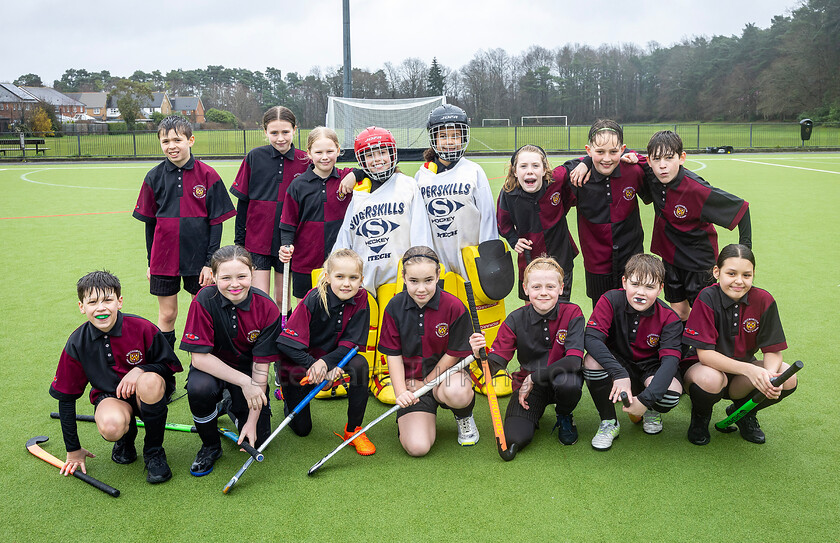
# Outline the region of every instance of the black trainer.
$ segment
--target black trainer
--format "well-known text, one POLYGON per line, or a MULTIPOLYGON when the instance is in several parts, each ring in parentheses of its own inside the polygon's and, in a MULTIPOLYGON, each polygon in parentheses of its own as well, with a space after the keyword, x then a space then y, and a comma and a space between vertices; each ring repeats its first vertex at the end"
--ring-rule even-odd
POLYGON ((131 432, 127 432, 124 436, 114 443, 111 457, 114 462, 120 464, 132 464, 137 458, 137 453, 135 445, 135 440, 136 434, 132 436, 131 432))
MULTIPOLYGON (((743 439, 752 443, 759 444, 765 443, 765 435, 761 429, 754 412, 750 412, 735 423, 743 439)), ((727 407, 726 412, 728 416, 735 410, 736 406, 734 404, 727 407)))
POLYGON ((222 455, 222 450, 221 445, 211 446, 202 445, 196 456, 196 457, 190 468, 190 473, 194 476, 203 476, 212 472, 215 463, 222 455))
POLYGON ((710 416, 702 416, 692 411, 690 423, 687 433, 687 438, 692 444, 699 445, 707 445, 710 441, 709 425, 711 420, 710 416))
POLYGON ((558 440, 564 445, 572 445, 576 443, 578 439, 578 433, 572 414, 566 415, 557 415, 557 421, 554 428, 558 428, 558 440))
POLYGON ((148 471, 147 476, 147 482, 154 484, 162 483, 167 481, 172 478, 172 473, 168 465, 165 453, 163 447, 154 447, 144 452, 144 462, 148 471))

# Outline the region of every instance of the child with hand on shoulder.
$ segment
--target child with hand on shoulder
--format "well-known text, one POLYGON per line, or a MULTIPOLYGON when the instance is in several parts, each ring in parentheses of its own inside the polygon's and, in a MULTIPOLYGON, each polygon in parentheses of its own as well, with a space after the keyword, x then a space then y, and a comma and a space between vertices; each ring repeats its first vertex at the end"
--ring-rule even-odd
POLYGON ((591 396, 601 418, 600 426, 592 441, 592 447, 601 451, 610 449, 614 440, 619 436, 620 425, 616 418, 615 404, 625 391, 631 404, 622 408, 634 422, 643 421, 643 431, 648 434, 656 434, 662 431, 661 415, 677 406, 683 388, 676 376, 681 355, 683 323, 672 309, 656 297, 662 292, 665 273, 662 262, 653 255, 637 254, 628 259, 622 279, 623 288, 609 291, 599 299, 587 324, 585 338, 587 354, 584 360, 584 373, 591 396))
POLYGON ((312 164, 306 171, 295 179, 288 188, 285 196, 280 224, 280 247, 278 255, 282 263, 291 261, 292 294, 300 300, 312 287, 311 271, 320 267, 332 251, 340 227, 353 194, 339 191, 340 183, 345 176, 354 175, 351 168, 339 169, 335 167, 340 151, 339 139, 334 130, 324 127, 316 127, 310 132, 307 142, 307 154, 312 164), (296 246, 303 247, 296 258, 292 258, 296 246))
POLYGON ((586 157, 569 161, 554 170, 554 179, 564 183, 571 182, 573 193, 576 199, 579 242, 583 256, 586 284, 586 293, 594 306, 605 292, 622 287, 621 278, 627 261, 632 255, 643 252, 644 237, 638 203, 640 197, 645 203, 649 200, 645 183, 645 174, 635 153, 625 154, 626 146, 623 141, 623 131, 617 121, 602 119, 594 122, 589 131, 586 157), (572 180, 582 178, 579 174, 588 170, 590 174, 587 183, 572 180))
POLYGON ((440 259, 430 247, 417 246, 409 249, 402 257, 405 290, 394 296, 386 307, 380 333, 379 351, 388 356, 388 363, 397 404, 402 408, 397 413, 400 443, 409 455, 417 457, 426 455, 436 439, 436 413, 438 407, 450 409, 455 416, 458 428, 458 442, 463 446, 471 446, 478 442, 479 434, 472 414, 475 398, 471 380, 464 371, 460 371, 418 399, 413 396, 414 392, 470 354, 469 338, 472 330, 470 317, 463 303, 454 296, 438 288, 440 273, 440 259))
POLYGON ((687 436, 690 442, 697 445, 705 445, 710 441, 709 424, 714 404, 724 397, 732 399, 733 403, 726 409, 727 416, 747 402, 757 389, 768 398, 736 423, 742 437, 749 442, 760 444, 766 442, 755 413, 777 403, 794 392, 798 381, 796 374, 779 386, 773 386, 770 380, 786 370, 790 366, 783 362, 782 352, 787 346, 776 303, 771 294, 753 285, 755 269, 755 258, 750 248, 737 244, 729 244, 721 250, 713 270, 713 276, 719 282, 702 290, 698 296, 685 327, 683 343, 696 348, 699 361, 686 370, 684 379, 692 401, 691 421, 687 436), (756 359, 755 355, 761 349, 763 360, 756 359))
POLYGON ((283 268, 278 256, 280 245, 280 221, 286 192, 292 180, 307 170, 310 160, 304 151, 296 149, 293 142, 296 131, 296 118, 290 109, 276 105, 265 112, 262 125, 269 144, 251 150, 244 159, 230 190, 238 199, 234 242, 248 250, 251 254, 256 268, 253 275, 253 286, 270 294, 271 269, 274 270, 274 299, 279 305, 283 297, 283 290, 288 278, 283 277, 283 268))
MULTIPOLYGON (((277 378, 282 390, 287 416, 311 390, 326 378, 333 382, 341 376, 343 370, 336 366, 355 345, 362 351, 354 356, 343 369, 350 375, 348 395, 347 422, 342 432, 335 434, 345 440, 359 430, 363 421, 368 398, 369 366, 363 354, 367 342, 369 319, 367 291, 363 288, 362 262, 356 253, 348 249, 341 249, 332 253, 324 263, 317 287, 310 290, 296 307, 276 341, 282 354, 277 369, 277 378), (307 382, 300 384, 304 376, 307 382)), ((291 429, 299 436, 307 436, 313 428, 309 403, 290 422, 291 429)), ((350 443, 361 456, 375 454, 375 447, 363 432, 350 443)))
POLYGON ((191 304, 180 348, 191 353, 191 364, 187 384, 189 405, 202 445, 189 469, 193 476, 209 475, 222 452, 216 419, 222 414, 217 406, 222 399, 224 390, 230 393, 230 404, 223 406, 239 431, 239 444, 245 439, 257 449, 270 434, 270 411, 267 400, 269 364, 279 358, 275 342, 279 329, 279 308, 266 293, 252 286, 253 264, 250 254, 240 245, 228 245, 215 252, 210 263, 216 284, 202 289, 191 304))
POLYGON ((513 154, 508 174, 498 198, 497 207, 497 218, 499 233, 518 254, 519 282, 519 297, 524 300, 529 299, 524 290, 524 270, 530 262, 532 254, 546 254, 556 260, 563 269, 563 288, 560 298, 568 302, 571 293, 573 261, 578 251, 569 231, 566 216, 570 208, 576 204, 570 183, 554 181, 545 151, 537 145, 524 145, 513 154))
POLYGON ((710 185, 702 178, 683 167, 686 158, 681 137, 672 131, 661 131, 654 134, 648 143, 645 169, 649 172, 647 182, 654 206, 655 219, 650 250, 663 258, 666 274, 664 296, 683 321, 687 320, 692 306, 700 291, 714 282, 708 271, 714 266, 718 250, 715 224, 731 229, 739 228, 739 244, 751 247, 751 225, 748 203, 740 198, 710 185))
MULTIPOLYGON (((584 345, 584 317, 578 305, 560 299, 564 288, 563 269, 555 259, 543 256, 530 261, 523 274, 523 288, 528 297, 529 303, 511 312, 504 321, 488 353, 489 362, 495 369, 507 367, 516 352, 521 368, 512 374, 514 396, 508 404, 505 415, 504 432, 508 444, 517 443, 521 449, 530 443, 548 404, 555 404, 559 441, 564 445, 572 445, 577 442, 578 434, 572 413, 581 398, 583 382, 581 370, 584 345)), ((470 344, 476 357, 486 343, 483 334, 472 334, 470 344)))
POLYGON ((181 116, 171 116, 162 120, 158 127, 158 135, 166 160, 146 174, 133 214, 134 218, 145 222, 146 243, 149 266, 147 273, 151 294, 157 296, 159 304, 158 326, 173 348, 176 337, 174 329, 178 311, 177 295, 182 281, 185 290, 195 296, 201 287, 212 284, 210 261, 213 254, 220 246, 223 222, 237 214, 221 179, 214 169, 193 157, 190 152, 195 140, 190 122, 181 116))
POLYGON ((114 442, 111 459, 118 464, 129 464, 136 460, 135 440, 137 433, 135 416, 139 416, 146 426, 143 453, 149 483, 163 483, 172 477, 163 447, 164 431, 168 409, 167 404, 175 388, 174 373, 182 371, 181 364, 165 337, 155 325, 143 318, 121 312, 123 301, 120 282, 117 277, 105 271, 96 271, 83 276, 77 283, 79 309, 88 321, 71 334, 62 353, 49 394, 59 401, 59 414, 68 458, 60 472, 67 476, 79 469, 86 473, 85 460, 96 456, 80 446, 77 432, 75 402, 83 394, 87 384, 91 383, 90 400, 95 407, 95 421, 99 432, 106 440, 114 442))

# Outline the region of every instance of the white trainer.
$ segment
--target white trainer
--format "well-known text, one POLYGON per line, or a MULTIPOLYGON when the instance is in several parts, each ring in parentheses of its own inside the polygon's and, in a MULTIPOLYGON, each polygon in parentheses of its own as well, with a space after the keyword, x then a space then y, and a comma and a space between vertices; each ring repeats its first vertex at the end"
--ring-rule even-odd
POLYGON ((600 451, 605 451, 610 449, 614 440, 619 437, 620 424, 614 419, 602 420, 598 430, 591 442, 593 448, 600 451))
POLYGON ((660 413, 650 409, 648 409, 643 416, 643 431, 647 434, 653 435, 660 433, 663 429, 662 417, 660 413))
POLYGON ((462 446, 474 446, 479 440, 479 432, 472 414, 470 416, 462 418, 455 417, 458 428, 458 443, 462 446))

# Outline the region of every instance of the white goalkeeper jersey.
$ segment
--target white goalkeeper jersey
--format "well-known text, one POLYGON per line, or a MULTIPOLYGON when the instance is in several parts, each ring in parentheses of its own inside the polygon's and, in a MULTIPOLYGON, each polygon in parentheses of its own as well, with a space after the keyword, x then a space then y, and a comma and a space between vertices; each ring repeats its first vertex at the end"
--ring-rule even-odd
POLYGON ((433 239, 432 247, 438 254, 447 271, 454 271, 466 277, 461 255, 461 248, 477 245, 481 242, 498 238, 495 204, 488 180, 482 168, 472 161, 462 158, 452 168, 440 173, 435 173, 426 167, 435 163, 428 163, 420 168, 415 176, 420 192, 424 201, 433 239))
POLYGON ((353 250, 361 257, 363 264, 363 286, 375 296, 379 285, 396 282, 399 261, 406 250, 415 245, 431 246, 431 235, 422 199, 417 190, 417 183, 413 178, 397 172, 392 175, 382 186, 372 193, 368 190, 355 190, 349 208, 346 213, 333 249, 348 248, 353 250))

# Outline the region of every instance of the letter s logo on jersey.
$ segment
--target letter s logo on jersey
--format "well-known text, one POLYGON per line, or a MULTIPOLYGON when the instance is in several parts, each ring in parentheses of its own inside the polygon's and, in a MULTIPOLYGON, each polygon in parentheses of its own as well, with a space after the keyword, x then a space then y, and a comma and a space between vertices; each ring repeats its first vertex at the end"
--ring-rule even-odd
POLYGON ((754 318, 749 318, 744 320, 743 327, 744 331, 748 333, 754 333, 758 331, 759 327, 759 321, 754 318))
POLYGON ((567 335, 567 329, 558 329, 556 336, 556 342, 561 345, 564 345, 567 335))
POLYGON ((459 202, 449 200, 445 198, 436 198, 427 203, 427 211, 430 216, 435 217, 444 217, 450 215, 465 205, 459 202))
POLYGON ((360 225, 356 234, 369 238, 381 237, 397 229, 400 225, 397 223, 380 218, 374 218, 366 221, 360 225))

